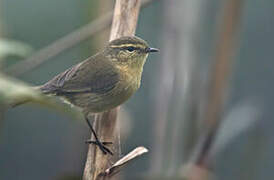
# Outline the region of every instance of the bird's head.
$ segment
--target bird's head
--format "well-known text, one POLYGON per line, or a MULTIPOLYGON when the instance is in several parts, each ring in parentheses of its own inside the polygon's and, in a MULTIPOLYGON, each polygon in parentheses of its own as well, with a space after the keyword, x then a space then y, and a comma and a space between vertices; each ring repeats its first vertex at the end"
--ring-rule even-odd
POLYGON ((117 65, 124 68, 129 68, 139 70, 143 71, 142 70, 143 66, 149 53, 154 52, 158 52, 159 50, 155 48, 151 48, 149 47, 147 42, 135 36, 125 36, 114 40, 110 42, 109 43, 104 50, 104 54, 109 57, 109 59, 115 63, 117 65))

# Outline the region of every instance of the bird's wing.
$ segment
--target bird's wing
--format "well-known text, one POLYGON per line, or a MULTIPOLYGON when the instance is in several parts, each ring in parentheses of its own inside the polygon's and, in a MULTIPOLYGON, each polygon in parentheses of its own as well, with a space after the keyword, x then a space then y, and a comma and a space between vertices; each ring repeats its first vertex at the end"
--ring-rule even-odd
POLYGON ((84 62, 80 63, 61 73, 48 82, 40 88, 44 93, 49 94, 53 93, 57 94, 78 93, 83 93, 87 92, 96 93, 105 93, 114 88, 116 84, 119 80, 119 75, 116 70, 110 63, 98 55, 96 58, 92 57, 84 62))

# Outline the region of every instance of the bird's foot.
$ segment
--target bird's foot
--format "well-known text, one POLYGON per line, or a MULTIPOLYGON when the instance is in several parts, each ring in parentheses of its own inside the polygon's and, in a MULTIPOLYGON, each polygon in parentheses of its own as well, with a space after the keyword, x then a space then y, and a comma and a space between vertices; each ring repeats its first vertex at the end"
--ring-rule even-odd
POLYGON ((104 145, 109 145, 114 143, 110 142, 104 142, 89 140, 84 141, 88 144, 93 144, 98 146, 103 153, 104 154, 110 153, 108 154, 113 155, 112 151, 104 145))

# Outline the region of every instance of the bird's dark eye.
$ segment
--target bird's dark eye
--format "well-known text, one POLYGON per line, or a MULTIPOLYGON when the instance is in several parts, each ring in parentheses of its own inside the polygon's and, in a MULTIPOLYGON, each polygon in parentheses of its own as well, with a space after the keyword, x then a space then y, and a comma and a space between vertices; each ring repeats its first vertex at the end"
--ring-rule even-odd
POLYGON ((130 46, 125 49, 130 52, 134 51, 135 48, 132 46, 130 46))

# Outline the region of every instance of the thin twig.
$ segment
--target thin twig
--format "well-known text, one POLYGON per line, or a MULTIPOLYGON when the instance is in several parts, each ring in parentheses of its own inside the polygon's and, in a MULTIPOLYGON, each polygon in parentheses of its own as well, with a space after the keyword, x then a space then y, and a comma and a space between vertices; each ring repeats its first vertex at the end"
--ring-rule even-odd
MULTIPOLYGON (((110 166, 111 162, 118 159, 119 151, 117 151, 119 145, 118 140, 119 136, 119 132, 116 127, 118 123, 117 114, 119 110, 119 107, 103 113, 96 115, 95 120, 93 126, 95 127, 98 136, 101 141, 109 142, 113 142, 114 151, 114 156, 106 155, 101 152, 96 150, 99 149, 92 145, 89 146, 88 156, 87 159, 83 177, 84 180, 88 180, 103 179, 108 178, 108 176, 102 176, 110 166)), ((137 23, 140 6, 140 0, 116 0, 112 26, 110 37, 110 41, 114 39, 118 38, 122 36, 130 36, 134 35, 137 23)))
POLYGON ((100 176, 106 176, 110 177, 114 175, 120 171, 122 167, 123 168, 126 165, 131 161, 140 156, 148 152, 148 151, 149 150, 144 147, 137 147, 125 156, 119 160, 109 168, 104 171, 106 172, 101 173, 100 176))
MULTIPOLYGON (((18 76, 35 68, 47 61, 49 59, 72 47, 94 35, 95 33, 100 32, 111 25, 113 11, 108 12, 104 14, 106 15, 100 17, 86 25, 67 35, 57 40, 51 44, 33 54, 32 56, 24 60, 17 63, 9 68, 2 70, 14 76, 18 76)), ((147 6, 151 2, 154 0, 143 0, 142 3, 142 7, 143 7, 147 6)))

